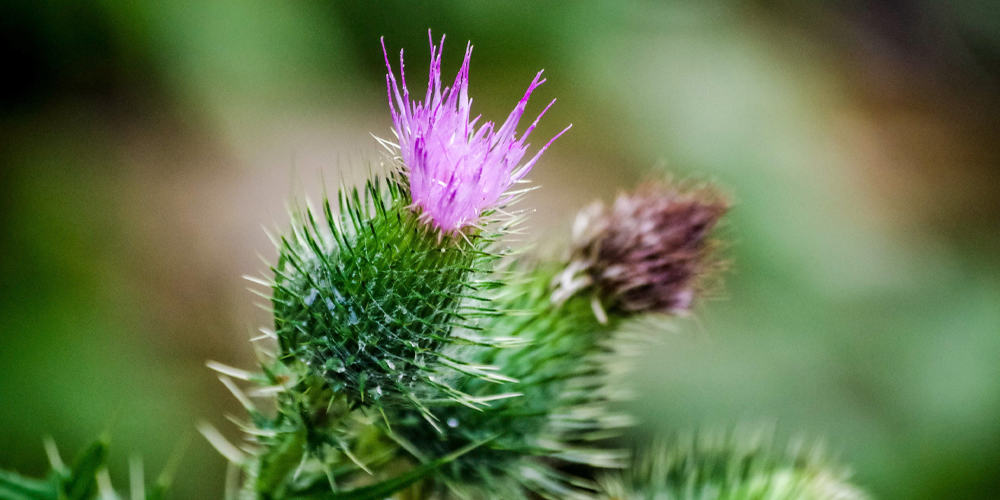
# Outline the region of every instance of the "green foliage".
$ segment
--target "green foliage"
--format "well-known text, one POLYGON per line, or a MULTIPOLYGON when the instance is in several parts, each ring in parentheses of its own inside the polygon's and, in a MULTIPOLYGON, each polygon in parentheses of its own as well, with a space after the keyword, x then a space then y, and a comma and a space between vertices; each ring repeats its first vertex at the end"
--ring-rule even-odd
POLYGON ((30 500, 53 499, 58 498, 59 494, 57 482, 52 480, 46 481, 23 477, 13 472, 5 471, 0 470, 0 498, 12 500, 30 500))
POLYGON ((92 497, 97 490, 97 475, 99 468, 104 467, 107 454, 107 442, 99 441, 94 443, 83 452, 75 461, 61 487, 61 495, 69 499, 80 499, 92 497))
POLYGON ((59 458, 53 459, 52 468, 45 480, 40 480, 25 478, 11 472, 0 471, 0 498, 15 500, 83 500, 97 498, 97 476, 100 470, 106 466, 107 442, 97 441, 80 454, 70 467, 64 466, 59 458))
POLYGON ((675 500, 862 500, 868 498, 867 494, 848 482, 849 474, 843 469, 825 458, 818 447, 791 446, 786 450, 776 449, 768 432, 733 431, 726 433, 702 433, 674 436, 668 439, 637 446, 633 460, 626 470, 606 474, 599 480, 604 498, 624 500, 656 499, 675 500))
MULTIPOLYGON (((88 446, 68 467, 63 463, 52 441, 47 442, 51 468, 45 479, 35 479, 22 476, 14 472, 0 470, 0 500, 89 500, 99 498, 110 498, 115 495, 107 475, 107 464, 108 444, 106 440, 99 440, 88 446)), ((153 486, 140 488, 140 494, 144 500, 161 500, 169 484, 170 476, 168 469, 153 486)), ((137 481, 141 485, 144 479, 140 477, 134 477, 132 481, 137 481)))

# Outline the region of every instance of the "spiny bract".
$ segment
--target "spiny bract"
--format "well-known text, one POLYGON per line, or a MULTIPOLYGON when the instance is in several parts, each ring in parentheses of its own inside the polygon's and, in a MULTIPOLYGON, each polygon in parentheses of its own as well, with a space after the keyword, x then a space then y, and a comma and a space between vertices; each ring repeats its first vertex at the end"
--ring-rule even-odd
POLYGON ((656 498, 683 500, 869 500, 866 493, 849 482, 849 471, 825 458, 819 446, 805 447, 799 441, 785 450, 776 449, 771 430, 762 428, 740 428, 723 432, 703 432, 678 434, 639 445, 634 450, 634 456, 627 470, 606 473, 600 479, 602 498, 618 500, 642 500, 656 498))
POLYGON ((469 238, 443 238, 406 208, 409 199, 403 186, 395 180, 370 182, 362 195, 356 190, 340 197, 339 215, 335 215, 328 202, 324 202, 322 220, 308 209, 297 214, 290 237, 281 239, 279 260, 274 269, 273 300, 276 333, 279 340, 280 360, 307 365, 309 371, 325 378, 334 391, 343 391, 357 404, 388 404, 404 402, 423 407, 413 389, 418 384, 439 389, 438 397, 462 398, 461 394, 434 377, 442 365, 462 370, 462 363, 441 357, 443 344, 462 340, 451 338, 452 328, 487 310, 462 304, 475 301, 475 290, 482 285, 475 277, 487 269, 494 256, 485 251, 491 239, 477 234, 469 238))

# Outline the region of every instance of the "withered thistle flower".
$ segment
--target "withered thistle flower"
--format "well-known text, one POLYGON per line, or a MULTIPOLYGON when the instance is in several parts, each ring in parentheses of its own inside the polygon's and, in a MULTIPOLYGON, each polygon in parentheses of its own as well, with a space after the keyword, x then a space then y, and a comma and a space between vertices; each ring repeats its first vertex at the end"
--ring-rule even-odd
POLYGON ((685 191, 667 184, 648 184, 632 193, 621 194, 610 207, 599 202, 581 211, 574 225, 572 260, 560 277, 553 299, 559 301, 591 285, 595 286, 599 303, 595 303, 595 312, 602 316, 604 308, 630 313, 653 312, 676 314, 686 312, 691 308, 700 278, 707 270, 712 243, 708 235, 729 206, 719 195, 707 189, 685 191))
POLYGON ((524 95, 499 128, 491 121, 480 123, 481 116, 471 116, 471 100, 468 95, 469 71, 472 46, 467 45, 463 63, 451 87, 441 88, 441 61, 444 36, 437 47, 430 38, 431 57, 427 90, 423 101, 412 99, 406 84, 402 50, 400 53, 400 82, 397 81, 383 44, 390 109, 398 145, 414 206, 419 212, 422 220, 445 232, 453 232, 476 224, 484 211, 504 205, 514 197, 508 191, 513 184, 523 179, 550 144, 570 127, 565 129, 547 142, 527 161, 521 163, 530 145, 526 141, 544 114, 555 101, 549 103, 519 138, 516 129, 532 92, 545 81, 540 71, 529 85, 524 95))

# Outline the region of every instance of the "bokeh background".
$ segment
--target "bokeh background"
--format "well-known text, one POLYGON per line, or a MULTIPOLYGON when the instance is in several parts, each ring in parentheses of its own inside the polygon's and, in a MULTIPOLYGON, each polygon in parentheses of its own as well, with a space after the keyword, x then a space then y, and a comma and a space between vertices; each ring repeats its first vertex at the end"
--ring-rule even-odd
POLYGON ((665 176, 718 182, 736 201, 724 233, 732 266, 723 292, 636 360, 637 412, 650 428, 674 429, 748 421, 774 421, 782 433, 821 437, 856 470, 856 480, 882 498, 995 498, 1000 487, 1000 12, 994 1, 690 2, 274 2, 259 0, 196 2, 14 2, 0 6, 5 91, 0 98, 0 465, 40 475, 46 467, 41 437, 51 434, 69 456, 102 431, 112 434, 113 476, 122 480, 129 455, 142 454, 151 477, 184 442, 174 498, 219 498, 224 463, 192 429, 202 418, 230 430, 222 414, 240 411, 203 363, 207 358, 247 367, 254 357, 246 338, 267 321, 240 276, 262 270, 274 254, 261 226, 282 227, 287 200, 364 172, 377 150, 369 134, 389 135, 379 36, 394 50, 406 47, 412 83, 426 75, 427 27, 446 34, 445 73, 456 71, 466 39, 475 43, 471 87, 479 113, 502 120, 539 68, 549 76, 528 112, 558 96, 537 137, 574 125, 534 170, 538 189, 525 203, 537 211, 527 226, 542 248, 557 252, 575 209, 645 179, 665 176))

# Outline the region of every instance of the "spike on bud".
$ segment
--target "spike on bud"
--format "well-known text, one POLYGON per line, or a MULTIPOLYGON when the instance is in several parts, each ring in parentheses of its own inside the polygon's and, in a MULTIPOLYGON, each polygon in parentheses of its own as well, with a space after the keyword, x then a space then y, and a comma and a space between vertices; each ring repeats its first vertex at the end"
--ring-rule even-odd
POLYGON ((684 191, 666 184, 648 184, 632 193, 619 195, 610 208, 599 202, 581 211, 574 225, 573 261, 567 268, 575 277, 563 277, 556 295, 565 297, 590 284, 595 285, 604 307, 630 313, 653 312, 676 314, 686 312, 691 308, 700 276, 705 272, 707 259, 712 246, 708 235, 729 206, 720 196, 707 189, 684 191))

